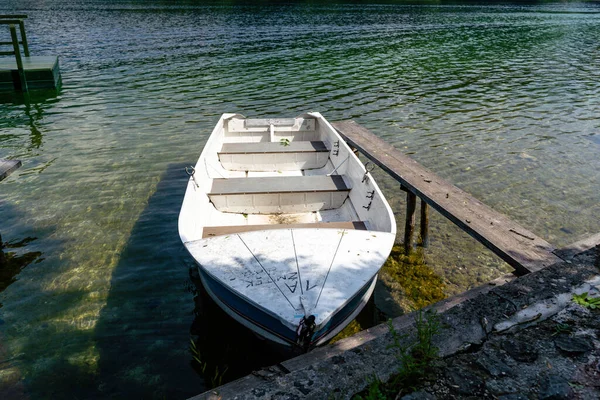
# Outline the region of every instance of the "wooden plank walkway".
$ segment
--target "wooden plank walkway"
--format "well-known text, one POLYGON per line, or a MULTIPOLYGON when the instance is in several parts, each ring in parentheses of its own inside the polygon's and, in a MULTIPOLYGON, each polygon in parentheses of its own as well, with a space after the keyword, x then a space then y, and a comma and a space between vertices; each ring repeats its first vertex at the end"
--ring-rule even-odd
POLYGON ((356 148, 368 158, 401 183, 402 187, 420 198, 500 257, 514 268, 520 274, 536 271, 562 260, 553 253, 554 249, 549 243, 507 217, 485 205, 467 193, 438 176, 355 122, 349 120, 332 123, 334 127, 350 145, 356 148))
POLYGON ((10 160, 0 159, 0 181, 1 181, 7 177, 13 172, 21 166, 21 161, 17 160, 10 160))

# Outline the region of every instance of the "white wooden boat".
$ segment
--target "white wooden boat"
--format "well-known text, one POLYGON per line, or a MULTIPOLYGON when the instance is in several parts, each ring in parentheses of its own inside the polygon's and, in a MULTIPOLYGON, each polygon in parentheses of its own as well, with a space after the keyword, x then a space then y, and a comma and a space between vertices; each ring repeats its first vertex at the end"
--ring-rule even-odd
POLYGON ((318 112, 287 119, 248 119, 238 114, 223 114, 207 142, 196 165, 188 170, 190 177, 179 218, 179 234, 186 248, 198 264, 202 282, 213 300, 232 317, 262 337, 288 347, 298 346, 306 350, 326 342, 353 320, 369 299, 375 286, 378 271, 390 253, 395 238, 396 226, 392 211, 369 172, 335 130, 318 112))

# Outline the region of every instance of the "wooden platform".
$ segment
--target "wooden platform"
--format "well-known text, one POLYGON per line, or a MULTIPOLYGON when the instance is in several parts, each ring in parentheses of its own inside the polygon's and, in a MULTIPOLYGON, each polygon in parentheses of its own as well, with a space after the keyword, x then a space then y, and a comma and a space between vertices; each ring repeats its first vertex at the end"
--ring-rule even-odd
POLYGON ((0 159, 0 181, 1 181, 7 177, 22 165, 21 161, 17 160, 8 160, 0 159))
POLYGON ((510 219, 506 216, 493 210, 462 190, 441 178, 355 122, 350 120, 332 124, 350 145, 356 148, 368 158, 400 182, 404 189, 416 195, 496 254, 522 274, 536 271, 562 260, 552 253, 554 249, 549 243, 510 219))
MULTIPOLYGON (((32 56, 30 57, 22 57, 24 70, 27 83, 29 89, 55 89, 60 86, 61 80, 58 61, 58 57, 54 56, 32 56)), ((13 80, 16 73, 17 75, 17 65, 14 57, 2 57, 0 60, 0 91, 10 91, 14 90, 13 80)))

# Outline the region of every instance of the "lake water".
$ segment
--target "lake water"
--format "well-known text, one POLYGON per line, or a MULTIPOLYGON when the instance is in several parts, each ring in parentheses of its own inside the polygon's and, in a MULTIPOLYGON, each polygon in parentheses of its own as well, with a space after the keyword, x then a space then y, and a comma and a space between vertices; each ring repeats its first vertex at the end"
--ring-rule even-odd
MULTIPOLYGON (((321 111, 329 120, 355 119, 426 166, 559 247, 600 229, 600 3, 545 3, 538 5, 435 5, 303 3, 214 3, 166 1, 2 0, 0 13, 28 13, 26 24, 32 55, 59 55, 64 87, 57 93, 36 93, 28 99, 0 94, 0 158, 21 158, 23 167, 0 184, 0 230, 14 264, 2 273, 0 320, 0 398, 184 398, 201 392, 209 385, 191 362, 190 335, 204 337, 202 343, 216 354, 236 353, 239 361, 224 374, 229 379, 274 360, 267 350, 201 299, 189 275, 194 266, 179 241, 176 222, 186 180, 183 166, 194 164, 211 129, 223 112, 239 112, 248 116, 294 116, 309 110, 321 111)), ((498 258, 438 216, 433 214, 427 264, 446 281, 448 295, 497 277, 508 268, 498 258)), ((377 174, 402 226, 404 199, 393 180, 377 174)))

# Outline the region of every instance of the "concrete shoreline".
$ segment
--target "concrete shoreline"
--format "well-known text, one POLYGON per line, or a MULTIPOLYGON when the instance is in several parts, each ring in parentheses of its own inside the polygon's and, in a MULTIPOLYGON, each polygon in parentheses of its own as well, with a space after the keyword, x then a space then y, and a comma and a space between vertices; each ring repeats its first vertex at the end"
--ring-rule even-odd
MULTIPOLYGON (((550 266, 518 278, 510 275, 435 304, 427 308, 438 311, 444 329, 434 340, 442 358, 439 377, 411 398, 461 398, 473 395, 483 398, 528 399, 531 395, 535 398, 600 398, 600 312, 574 305, 572 295, 586 292, 595 297, 600 296, 600 234, 554 252, 563 260, 550 266), (539 357, 539 363, 512 355, 504 350, 493 351, 508 340, 509 348, 535 344, 536 331, 540 347, 556 342, 556 337, 546 332, 561 322, 568 319, 573 335, 555 335, 559 337, 577 337, 585 342, 587 351, 564 355, 564 351, 553 352, 546 349, 543 354, 552 354, 553 359, 539 357), (579 371, 585 366, 593 376, 586 381, 579 371), (504 375, 496 373, 498 368, 489 364, 507 366, 504 375), (473 362, 464 362, 465 353, 474 358, 473 362), (549 389, 557 389, 559 393, 550 392, 549 397, 544 397, 549 389), (563 366, 554 370, 547 365, 563 366), (536 373, 542 376, 538 379, 532 378, 536 373), (489 361, 478 362, 478 358, 489 361), (496 361, 502 357, 501 365, 496 361), (474 362, 478 368, 471 367, 474 362)), ((399 366, 395 350, 390 348, 392 341, 387 324, 382 324, 335 343, 280 363, 194 397, 191 399, 320 399, 324 398, 347 399, 365 389, 374 376, 384 381, 397 371, 399 366)), ((408 314, 392 320, 396 331, 401 335, 414 333, 414 315, 408 314)))

